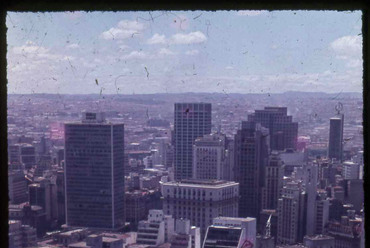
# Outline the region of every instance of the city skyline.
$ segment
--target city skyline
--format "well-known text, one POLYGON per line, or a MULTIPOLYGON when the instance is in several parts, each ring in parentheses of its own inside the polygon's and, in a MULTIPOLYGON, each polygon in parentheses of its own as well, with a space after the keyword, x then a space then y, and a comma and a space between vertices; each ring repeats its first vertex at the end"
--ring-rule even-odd
POLYGON ((232 10, 228 11, 179 11, 7 12, 7 71, 6 128, 8 159, 5 163, 8 174, 8 240, 10 248, 44 247, 75 248, 87 247, 136 248, 199 248, 218 247, 241 248, 365 248, 364 169, 364 111, 362 40, 362 11, 303 11, 232 10))
POLYGON ((222 11, 210 12, 204 11, 160 12, 102 12, 20 13, 8 12, 7 18, 8 66, 8 92, 24 94, 32 93, 89 94, 133 94, 203 92, 234 93, 278 93, 287 91, 362 92, 362 54, 361 11, 347 12, 323 11, 262 11, 222 11))

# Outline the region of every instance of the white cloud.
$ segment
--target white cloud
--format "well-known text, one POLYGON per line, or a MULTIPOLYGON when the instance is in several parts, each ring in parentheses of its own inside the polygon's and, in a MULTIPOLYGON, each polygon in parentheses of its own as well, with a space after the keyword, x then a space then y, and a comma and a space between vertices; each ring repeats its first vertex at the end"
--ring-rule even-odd
POLYGON ((14 54, 41 54, 46 53, 50 50, 47 48, 35 45, 32 41, 28 41, 27 40, 26 45, 15 47, 12 49, 14 54))
POLYGON ((76 43, 75 43, 68 45, 67 48, 72 49, 80 48, 78 47, 80 46, 76 43))
POLYGON ((226 68, 224 69, 231 70, 235 68, 231 66, 227 66, 228 67, 224 67, 226 68))
POLYGON ((158 53, 160 55, 173 55, 176 54, 172 51, 166 48, 161 48, 158 53))
POLYGON ((149 39, 148 39, 147 43, 150 44, 165 44, 166 42, 166 40, 165 35, 160 35, 157 33, 156 33, 149 39))
POLYGON ((170 43, 173 44, 189 44, 202 43, 206 41, 207 39, 207 38, 202 32, 198 31, 194 32, 191 32, 187 34, 179 33, 176 34, 171 37, 170 43))
POLYGON ((118 47, 122 50, 124 50, 130 48, 128 45, 123 44, 118 47))
POLYGON ((135 35, 140 34, 141 31, 145 29, 145 25, 141 23, 136 21, 122 20, 117 25, 117 27, 113 27, 108 30, 104 32, 100 35, 100 38, 108 40, 118 39, 116 40, 131 38, 129 37, 134 37, 135 35))
POLYGON ((195 49, 191 50, 189 50, 185 52, 186 55, 190 55, 190 56, 199 54, 199 51, 195 49))
POLYGON ((132 51, 132 52, 128 54, 123 56, 122 58, 125 59, 144 59, 148 58, 148 56, 145 52, 141 51, 132 51))
POLYGON ((351 59, 347 64, 348 67, 353 68, 359 68, 359 67, 361 68, 363 64, 363 61, 359 59, 351 59))
POLYGON ((330 44, 330 49, 336 54, 336 58, 339 59, 346 60, 347 62, 346 66, 352 68, 358 67, 362 67, 362 36, 344 36, 342 37, 337 39, 330 44))
POLYGON ((121 29, 131 30, 135 30, 139 31, 144 29, 145 28, 144 24, 137 21, 136 21, 123 20, 119 22, 117 26, 121 29))
POLYGON ((265 13, 267 13, 267 11, 263 10, 239 10, 241 11, 237 11, 237 15, 240 16, 256 16, 261 15, 265 13))
POLYGON ((357 56, 361 55, 362 49, 362 36, 346 36, 339 38, 330 44, 330 48, 335 52, 341 57, 345 59, 350 57, 357 56))

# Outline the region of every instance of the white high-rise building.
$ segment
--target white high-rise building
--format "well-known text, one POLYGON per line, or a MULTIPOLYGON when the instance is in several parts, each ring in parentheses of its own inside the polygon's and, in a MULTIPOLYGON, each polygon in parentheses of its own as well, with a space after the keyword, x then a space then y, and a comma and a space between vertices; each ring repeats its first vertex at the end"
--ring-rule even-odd
POLYGON ((176 248, 199 248, 201 247, 200 236, 200 229, 199 227, 191 226, 190 224, 190 220, 186 219, 176 219, 175 232, 171 239, 171 247, 176 248))
POLYGON ((210 179, 227 180, 226 176, 230 173, 225 173, 225 135, 217 133, 205 135, 204 136, 196 139, 193 148, 193 179, 210 179))
POLYGON ((171 215, 176 219, 182 218, 190 220, 191 225, 200 227, 201 235, 203 237, 208 226, 212 224, 213 218, 220 216, 238 217, 239 184, 235 182, 222 181, 218 180, 201 180, 189 179, 178 182, 162 182, 163 210, 165 214, 171 215))
POLYGON ((170 216, 165 216, 162 210, 149 210, 148 220, 144 220, 139 222, 138 227, 137 238, 136 243, 141 244, 153 246, 157 246, 169 241, 174 233, 174 219, 170 216))
POLYGON ((277 244, 293 244, 304 241, 303 240, 305 225, 305 221, 304 221, 306 217, 305 213, 306 207, 306 194, 300 182, 288 182, 286 186, 284 186, 282 191, 282 195, 278 202, 278 215, 277 238, 277 244))
POLYGON ((214 248, 221 247, 219 248, 234 247, 238 248, 245 247, 251 247, 255 246, 256 242, 256 219, 248 217, 248 218, 217 217, 213 219, 213 224, 208 227, 206 235, 203 244, 202 248, 214 248))
POLYGON ((342 175, 344 179, 359 179, 360 173, 360 168, 359 164, 351 161, 347 161, 343 162, 343 173, 342 175))

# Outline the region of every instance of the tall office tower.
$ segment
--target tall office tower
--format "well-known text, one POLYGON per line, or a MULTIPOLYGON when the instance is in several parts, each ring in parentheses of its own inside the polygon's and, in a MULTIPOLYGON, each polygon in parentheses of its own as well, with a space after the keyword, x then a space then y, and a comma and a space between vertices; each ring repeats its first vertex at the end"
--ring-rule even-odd
POLYGON ((89 227, 93 228, 112 229, 116 230, 121 228, 125 225, 124 202, 124 124, 114 124, 106 122, 103 113, 84 113, 83 118, 81 123, 73 123, 65 124, 65 186, 66 208, 66 222, 67 226, 89 227))
POLYGON ((228 174, 225 170, 225 135, 213 133, 196 139, 193 148, 193 179, 211 179, 226 180, 225 176, 228 174))
POLYGON ((309 163, 305 165, 304 166, 304 181, 305 189, 307 197, 307 206, 310 206, 307 208, 306 225, 306 234, 309 235, 313 235, 315 234, 316 220, 315 213, 316 215, 316 204, 317 190, 318 172, 318 168, 316 163, 309 163))
POLYGON ((180 182, 168 182, 162 183, 163 208, 164 214, 172 215, 175 219, 182 218, 189 219, 194 226, 200 227, 201 235, 203 237, 208 226, 211 225, 214 217, 223 216, 237 217, 238 213, 239 183, 214 180, 202 180, 188 179, 180 182))
POLYGON ((328 157, 331 159, 336 158, 338 161, 342 161, 343 155, 343 132, 344 120, 344 116, 345 115, 341 114, 337 117, 334 117, 330 119, 330 127, 329 138, 328 157))
POLYGON ((24 172, 21 170, 16 170, 10 171, 9 169, 8 174, 8 192, 10 204, 17 204, 25 202, 28 200, 27 191, 28 193, 27 184, 27 183, 24 172))
POLYGON ((29 192, 29 201, 30 205, 35 206, 41 206, 44 210, 46 214, 46 221, 50 222, 51 221, 57 220, 58 203, 57 202, 57 192, 56 178, 38 178, 41 179, 36 181, 28 186, 29 192))
POLYGON ((175 180, 179 180, 192 178, 193 174, 192 170, 193 156, 193 146, 195 139, 211 133, 211 103, 175 103, 174 138, 174 143, 175 157, 174 161, 175 173, 175 180))
POLYGON ((235 144, 234 140, 233 140, 226 138, 226 150, 225 161, 226 159, 225 166, 225 180, 231 181, 235 181, 234 166, 235 168, 235 150, 234 148, 235 144))
POLYGON ((261 210, 261 193, 264 182, 264 174, 268 159, 268 130, 257 123, 251 122, 244 122, 243 120, 241 130, 238 130, 235 136, 235 178, 240 187, 239 214, 240 217, 254 217, 258 219, 259 214, 261 210))
POLYGON ((364 187, 363 180, 359 179, 352 179, 348 180, 345 180, 344 183, 346 193, 344 201, 345 203, 353 205, 353 209, 358 213, 363 209, 364 205, 364 187))
POLYGON ((8 148, 8 163, 12 164, 15 163, 19 163, 21 162, 21 158, 20 156, 21 152, 20 151, 21 145, 19 144, 15 144, 13 145, 9 145, 8 148))
POLYGON ((324 228, 328 222, 329 218, 329 201, 327 198, 327 193, 324 191, 318 191, 317 196, 315 207, 315 234, 323 234, 324 232, 324 228))
POLYGON ((306 196, 303 188, 300 183, 295 182, 291 182, 284 186, 282 191, 282 195, 278 203, 278 217, 277 240, 277 244, 287 244, 285 245, 295 244, 303 241, 303 237, 305 233, 305 220, 306 215, 305 210, 307 206, 306 201, 306 196))
POLYGON ((21 161, 25 166, 26 169, 29 169, 36 164, 36 158, 35 147, 31 145, 26 145, 26 144, 22 146, 20 151, 21 153, 21 161))
POLYGON ((64 171, 62 170, 58 170, 57 173, 56 183, 57 191, 57 217, 58 222, 57 220, 58 225, 62 225, 65 224, 65 194, 64 175, 64 171))
POLYGON ((280 158, 278 153, 274 152, 269 156, 269 162, 265 169, 264 186, 262 190, 262 209, 276 209, 278 201, 282 187, 284 172, 284 164, 280 158))
POLYGON ((296 149, 297 144, 298 130, 298 123, 292 121, 292 116, 287 116, 287 107, 265 107, 264 110, 255 110, 255 113, 248 115, 248 121, 253 121, 257 123, 261 123, 262 126, 269 129, 270 139, 270 150, 284 150, 288 148, 296 149))
POLYGON ((245 247, 254 247, 256 244, 256 218, 246 218, 218 217, 213 219, 213 224, 208 227, 207 231, 206 236, 203 243, 203 248, 227 248, 236 247, 240 248, 245 247))

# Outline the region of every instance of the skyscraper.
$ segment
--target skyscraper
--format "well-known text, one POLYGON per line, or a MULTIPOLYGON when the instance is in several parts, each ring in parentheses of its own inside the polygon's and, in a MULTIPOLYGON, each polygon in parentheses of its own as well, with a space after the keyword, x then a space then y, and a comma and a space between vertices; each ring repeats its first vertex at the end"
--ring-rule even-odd
POLYGON ((65 186, 66 208, 66 222, 67 226, 87 227, 117 230, 124 226, 125 222, 124 209, 124 125, 108 123, 105 121, 103 113, 84 113, 82 123, 73 123, 65 124, 65 186))
POLYGON ((179 180, 183 179, 192 178, 193 174, 192 170, 193 156, 193 146, 195 139, 211 132, 211 103, 175 103, 174 137, 175 147, 175 158, 174 162, 175 172, 175 180, 179 180))
POLYGON ((305 210, 307 206, 306 199, 306 195, 300 183, 294 182, 290 182, 285 186, 284 186, 282 191, 282 195, 278 202, 278 225, 277 244, 295 244, 303 241, 303 237, 305 233, 305 220, 306 215, 305 210))
POLYGON ((334 158, 338 160, 338 161, 342 161, 343 153, 343 135, 344 115, 342 114, 341 113, 338 117, 334 117, 330 119, 330 126, 329 139, 328 156, 330 159, 334 158))
POLYGON ((269 162, 265 169, 264 186, 262 192, 262 209, 276 209, 281 190, 283 185, 284 167, 283 163, 280 158, 278 153, 272 153, 269 157, 269 162))
POLYGON ((255 113, 248 115, 248 121, 253 121, 260 124, 264 127, 269 129, 270 141, 269 145, 271 150, 284 150, 287 148, 291 148, 296 149, 298 132, 298 123, 292 121, 292 116, 287 116, 287 107, 265 107, 264 110, 255 110, 255 113))
POLYGON ((199 227, 203 239, 208 226, 212 224, 212 219, 219 216, 236 217, 238 216, 239 185, 235 182, 233 182, 218 180, 205 180, 187 179, 180 182, 168 182, 162 183, 163 208, 164 214, 171 215, 176 219, 181 218, 189 219, 192 225, 199 227))
POLYGON ((268 158, 268 130, 262 127, 259 123, 243 121, 241 130, 239 130, 235 136, 235 177, 240 186, 239 215, 241 217, 253 217, 258 218, 261 208, 261 193, 264 182, 264 173, 268 158))
POLYGON ((193 148, 193 179, 209 179, 228 180, 224 177, 229 174, 225 170, 225 135, 214 133, 196 139, 193 148))

